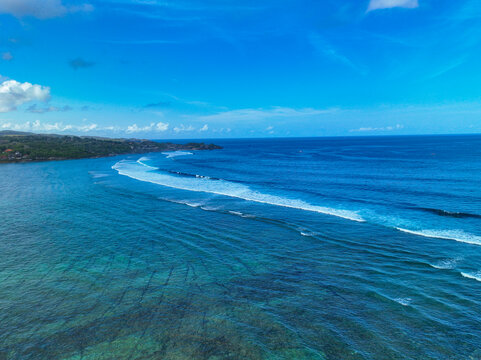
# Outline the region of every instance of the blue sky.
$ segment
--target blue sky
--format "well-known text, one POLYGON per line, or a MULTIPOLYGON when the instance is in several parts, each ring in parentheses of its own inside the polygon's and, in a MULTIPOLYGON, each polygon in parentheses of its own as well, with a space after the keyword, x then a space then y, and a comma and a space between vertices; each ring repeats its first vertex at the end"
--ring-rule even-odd
POLYGON ((122 137, 183 138, 428 134, 433 133, 481 133, 481 72, 478 67, 481 56, 481 2, 477 0, 207 0, 80 0, 0 0, 0 129, 122 137))

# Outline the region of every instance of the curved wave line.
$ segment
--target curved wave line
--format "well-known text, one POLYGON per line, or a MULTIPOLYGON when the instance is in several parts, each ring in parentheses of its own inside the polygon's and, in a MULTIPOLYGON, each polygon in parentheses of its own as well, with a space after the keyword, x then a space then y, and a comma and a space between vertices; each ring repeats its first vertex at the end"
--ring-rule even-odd
POLYGON ((396 227, 397 230, 406 233, 410 234, 429 238, 433 238, 457 241, 474 245, 481 245, 481 236, 466 233, 460 230, 412 230, 396 227))
POLYGON ((338 217, 357 222, 365 222, 365 220, 354 211, 334 209, 310 204, 301 200, 285 198, 273 195, 265 194, 255 191, 244 185, 237 184, 223 180, 215 180, 203 178, 190 179, 186 178, 183 179, 159 173, 152 172, 159 169, 145 164, 141 162, 132 163, 125 161, 120 161, 111 167, 120 174, 140 181, 148 182, 164 186, 183 190, 209 193, 241 199, 249 201, 283 207, 315 212, 338 217), (145 167, 150 170, 140 170, 135 168, 136 163, 145 167))

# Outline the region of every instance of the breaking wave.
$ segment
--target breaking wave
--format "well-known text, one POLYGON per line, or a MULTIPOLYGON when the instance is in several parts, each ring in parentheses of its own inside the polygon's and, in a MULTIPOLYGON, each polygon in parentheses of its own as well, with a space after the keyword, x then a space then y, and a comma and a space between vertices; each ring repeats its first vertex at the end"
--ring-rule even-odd
POLYGON ((116 163, 112 168, 122 175, 141 181, 148 182, 164 186, 183 190, 209 193, 231 197, 259 203, 320 213, 359 222, 366 221, 359 215, 353 211, 332 208, 314 205, 298 199, 294 199, 273 195, 267 194, 250 189, 248 186, 224 180, 215 180, 207 178, 195 178, 174 176, 156 171, 158 169, 145 164, 140 159, 136 162, 123 160, 116 163))
POLYGON ((434 238, 450 240, 476 245, 481 245, 481 236, 479 236, 467 233, 461 230, 410 230, 402 228, 396 227, 397 230, 414 235, 430 238, 434 238))
POLYGON ((479 281, 481 282, 481 271, 479 271, 475 273, 467 273, 461 272, 461 274, 463 277, 479 281))
POLYGON ((443 270, 452 269, 456 268, 456 267, 458 263, 461 259, 460 258, 457 258, 453 259, 444 259, 434 263, 433 264, 429 263, 430 266, 434 268, 443 270))
POLYGON ((193 155, 193 153, 184 151, 174 151, 172 152, 162 152, 163 155, 166 155, 166 158, 174 158, 180 156, 184 156, 193 155))
POLYGON ((392 299, 396 302, 402 305, 403 306, 409 306, 411 304, 412 300, 411 298, 394 298, 396 299, 392 299))

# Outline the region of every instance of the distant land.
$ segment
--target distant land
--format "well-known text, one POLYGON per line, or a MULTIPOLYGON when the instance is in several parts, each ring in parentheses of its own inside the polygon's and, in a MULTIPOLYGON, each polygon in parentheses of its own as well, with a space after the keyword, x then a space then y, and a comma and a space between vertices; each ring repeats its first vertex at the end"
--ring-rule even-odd
POLYGON ((104 157, 125 154, 136 154, 152 152, 186 150, 209 150, 222 149, 222 147, 213 144, 197 143, 178 144, 167 142, 159 142, 141 139, 119 139, 95 137, 63 135, 45 134, 38 134, 14 131, 0 131, 0 162, 4 163, 19 162, 75 159, 104 157))

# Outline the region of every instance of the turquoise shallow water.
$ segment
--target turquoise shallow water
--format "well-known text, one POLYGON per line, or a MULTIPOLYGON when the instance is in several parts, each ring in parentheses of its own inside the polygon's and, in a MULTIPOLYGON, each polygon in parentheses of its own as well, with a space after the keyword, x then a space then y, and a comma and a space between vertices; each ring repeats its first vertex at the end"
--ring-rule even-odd
POLYGON ((0 359, 481 359, 481 191, 481 137, 446 137, 315 139, 221 141, 222 151, 131 156, 89 160, 1 165, 0 190, 0 359))

